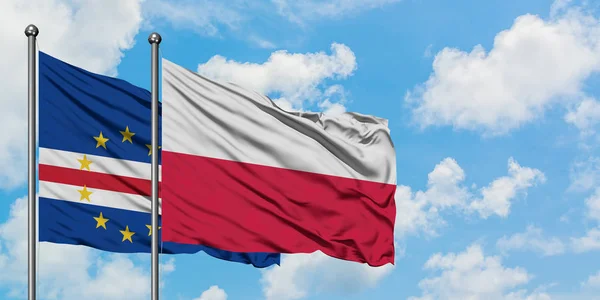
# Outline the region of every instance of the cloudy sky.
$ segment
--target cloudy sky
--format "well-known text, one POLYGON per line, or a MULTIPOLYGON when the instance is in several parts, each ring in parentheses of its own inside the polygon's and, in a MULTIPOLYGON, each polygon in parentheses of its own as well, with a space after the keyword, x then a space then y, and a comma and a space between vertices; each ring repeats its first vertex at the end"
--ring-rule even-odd
MULTIPOLYGON (((39 48, 46 53, 94 72, 121 78, 149 89, 150 53, 147 37, 154 30, 163 35, 162 57, 217 80, 231 81, 266 94, 288 109, 332 112, 355 111, 388 119, 396 148, 398 176, 396 229, 397 264, 376 268, 329 258, 320 253, 282 256, 282 265, 264 269, 216 260, 204 254, 161 257, 161 299, 225 300, 248 299, 286 300, 301 299, 597 299, 600 292, 600 132, 600 3, 596 1, 506 0, 469 1, 423 0, 266 0, 262 1, 168 0, 3 0, 0 4, 0 129, 0 299, 20 299, 26 296, 26 39, 22 30, 31 22, 40 27, 39 48)), ((149 299, 150 282, 149 255, 116 255, 82 247, 41 243, 39 250, 39 292, 42 299, 149 299)))

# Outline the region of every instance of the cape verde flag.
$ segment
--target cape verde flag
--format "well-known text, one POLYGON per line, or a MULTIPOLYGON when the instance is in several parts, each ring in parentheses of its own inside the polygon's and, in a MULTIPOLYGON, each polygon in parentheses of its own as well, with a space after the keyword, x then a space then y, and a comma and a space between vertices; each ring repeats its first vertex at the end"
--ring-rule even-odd
MULTIPOLYGON (((39 52, 39 241, 87 246, 106 251, 125 253, 150 252, 151 233, 151 155, 150 150, 151 136, 151 92, 119 79, 94 74, 39 52)), ((281 255, 274 253, 241 253, 225 251, 205 246, 164 242, 158 251, 168 254, 204 252, 216 258, 264 267, 279 263, 281 255)), ((162 136, 159 132, 159 145, 162 136)), ((161 233, 159 226, 159 241, 161 233)))

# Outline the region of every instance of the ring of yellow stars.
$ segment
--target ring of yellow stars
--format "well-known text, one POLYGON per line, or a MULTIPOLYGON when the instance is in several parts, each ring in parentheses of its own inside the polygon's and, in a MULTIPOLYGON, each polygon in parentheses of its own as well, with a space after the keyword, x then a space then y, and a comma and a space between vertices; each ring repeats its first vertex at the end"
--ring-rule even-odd
MULTIPOLYGON (((146 144, 146 146, 149 150, 148 156, 150 156, 152 153, 152 146, 150 144, 146 144)), ((161 149, 161 146, 158 146, 158 149, 161 149)))
POLYGON ((80 194, 80 201, 84 200, 84 199, 90 202, 90 198, 88 197, 93 193, 88 190, 87 189, 86 185, 84 185, 83 189, 78 191, 80 194))
POLYGON ((129 231, 129 229, 127 225, 125 230, 120 230, 120 231, 123 236, 122 242, 126 241, 124 240, 129 240, 132 244, 132 239, 131 237, 136 233, 129 231))
MULTIPOLYGON (((147 224, 146 225, 146 226, 149 230, 148 236, 151 236, 152 232, 152 226, 147 224)), ((158 230, 162 229, 161 228, 161 226, 158 226, 158 230)))
POLYGON ((121 131, 119 132, 123 135, 123 139, 122 142, 129 141, 131 144, 132 142, 132 136, 136 134, 134 133, 129 131, 129 129, 127 125, 125 131, 121 131))
POLYGON ((96 148, 99 148, 97 147, 102 146, 105 150, 106 148, 106 142, 110 140, 109 139, 104 137, 101 131, 98 137, 94 137, 94 138, 97 142, 96 148))
POLYGON ((83 157, 83 159, 76 159, 81 163, 80 170, 84 170, 82 169, 85 168, 89 171, 90 171, 90 167, 89 167, 92 162, 93 161, 88 160, 86 156, 85 154, 83 157))
POLYGON ((94 218, 97 222, 96 228, 99 228, 101 225, 106 231, 106 222, 110 220, 105 218, 104 218, 102 213, 101 211, 99 217, 94 217, 94 218))

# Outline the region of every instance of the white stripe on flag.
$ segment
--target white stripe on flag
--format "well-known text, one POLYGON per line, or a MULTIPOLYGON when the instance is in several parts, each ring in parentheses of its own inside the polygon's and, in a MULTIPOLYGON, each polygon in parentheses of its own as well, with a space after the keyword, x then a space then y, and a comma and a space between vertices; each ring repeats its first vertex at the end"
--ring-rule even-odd
MULTIPOLYGON (((92 192, 89 196, 90 201, 85 200, 81 200, 81 193, 77 190, 83 190, 83 186, 77 186, 43 181, 39 181, 39 197, 73 202, 128 210, 149 213, 151 212, 151 201, 150 197, 125 193, 104 190, 86 187, 87 191, 92 192)), ((161 210, 160 206, 161 200, 159 197, 159 214, 161 214, 161 210)))
MULTIPOLYGON (((87 160, 93 162, 89 165, 90 171, 120 176, 124 176, 149 180, 151 180, 151 164, 140 162, 85 154, 87 160)), ((39 147, 39 163, 41 164, 80 170, 81 165, 79 161, 83 159, 84 153, 71 152, 39 147)), ((159 181, 161 181, 162 167, 163 166, 159 166, 159 181)))
POLYGON ((396 184, 396 170, 395 151, 385 119, 354 113, 346 113, 335 117, 314 113, 287 112, 279 108, 268 98, 235 85, 216 83, 163 58, 163 98, 162 115, 163 151, 213 158, 361 180, 391 184, 396 184))

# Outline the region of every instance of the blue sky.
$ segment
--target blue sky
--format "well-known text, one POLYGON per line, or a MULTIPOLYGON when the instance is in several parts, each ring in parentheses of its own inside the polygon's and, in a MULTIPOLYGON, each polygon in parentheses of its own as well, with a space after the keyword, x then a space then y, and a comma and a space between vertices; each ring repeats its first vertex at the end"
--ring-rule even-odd
MULTIPOLYGON (((388 119, 396 149, 398 176, 396 238, 398 255, 395 267, 372 268, 315 254, 284 256, 282 266, 263 270, 213 259, 203 254, 163 257, 162 299, 179 299, 419 299, 596 299, 600 293, 600 166, 598 126, 600 119, 600 76, 600 5, 594 1, 536 0, 524 1, 360 0, 292 1, 217 1, 109 0, 100 4, 89 1, 32 1, 29 7, 15 0, 0 3, 0 34, 8 46, 0 48, 2 71, 0 85, 7 95, 2 99, 0 161, 0 299, 22 299, 26 285, 25 203, 16 199, 26 196, 25 173, 25 42, 23 30, 29 22, 40 27, 39 46, 42 51, 95 72, 113 75, 149 89, 150 49, 146 38, 153 30, 162 34, 162 57, 216 79, 233 81, 269 95, 284 107, 332 113, 355 111, 388 119)), ((46 299, 148 299, 149 259, 148 255, 114 255, 80 247, 44 244, 40 246, 40 295, 46 299)))

